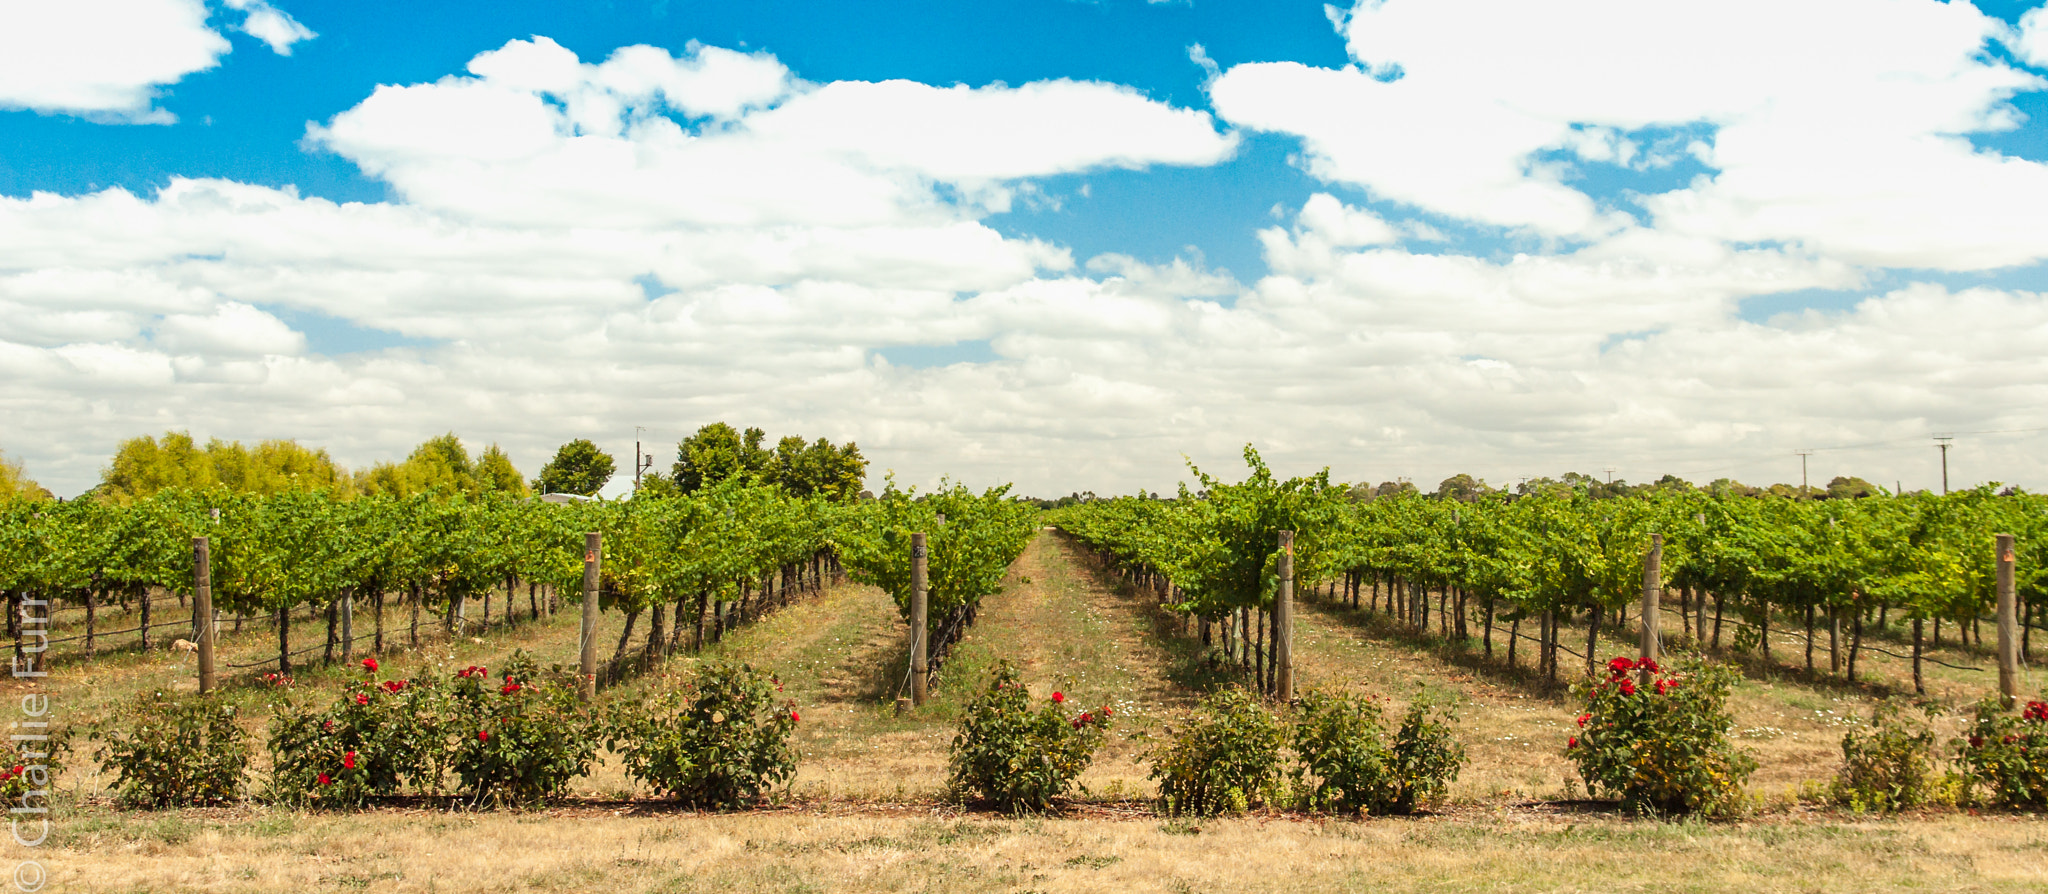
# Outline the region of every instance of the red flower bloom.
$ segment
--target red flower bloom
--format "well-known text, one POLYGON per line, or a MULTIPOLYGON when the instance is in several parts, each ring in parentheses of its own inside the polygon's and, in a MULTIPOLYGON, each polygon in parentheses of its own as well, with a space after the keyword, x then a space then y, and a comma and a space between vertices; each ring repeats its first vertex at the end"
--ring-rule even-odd
POLYGON ((19 776, 24 773, 25 767, 21 765, 15 765, 9 770, 10 775, 19 776))
POLYGON ((351 750, 345 753, 343 760, 343 765, 344 769, 354 769, 356 765, 356 752, 351 750))
POLYGON ((334 728, 334 722, 331 720, 324 720, 322 726, 323 730, 330 731, 334 728))
POLYGON ((1112 716, 1112 709, 1108 706, 1103 706, 1100 710, 1101 716, 1105 718, 1112 716))
POLYGON ((1635 663, 1635 669, 1647 670, 1652 673, 1658 673, 1661 669, 1657 662, 1652 659, 1646 658, 1642 658, 1635 663))
POLYGON ((1590 713, 1582 713, 1577 719, 1577 725, 1582 728, 1588 723, 1592 716, 1590 713))
POLYGON ((325 773, 320 773, 317 777, 318 784, 324 786, 333 784, 331 778, 325 773))
POLYGON ((1625 657, 1617 657, 1607 662, 1611 678, 1619 678, 1626 674, 1636 666, 1631 660, 1625 657))
POLYGON ((1576 736, 1568 737, 1568 749, 1575 749, 1578 744, 1578 740, 1576 736))
POLYGON ((1065 698, 1063 693, 1056 691, 1051 695, 1051 700, 1056 704, 1065 702, 1065 698))
POLYGON ((367 693, 358 693, 355 697, 356 704, 360 706, 366 706, 369 702, 370 698, 367 693))
POLYGON ((388 681, 382 685, 387 692, 396 693, 402 690, 405 686, 406 682, 402 680, 388 681))
POLYGON ((479 741, 488 741, 489 737, 489 733, 484 730, 479 730, 478 735, 479 741))
POLYGON ((1974 748, 1980 748, 1983 744, 1983 739, 1979 736, 1972 736, 1968 738, 1970 746, 1974 748))
POLYGON ((372 673, 376 673, 379 669, 379 665, 375 658, 371 657, 363 660, 361 664, 365 671, 372 673))
POLYGON ((1666 694, 1677 685, 1675 681, 1660 678, 1655 681, 1654 685, 1656 693, 1661 696, 1666 694))
POLYGON ((501 694, 508 695, 518 692, 521 688, 520 684, 516 682, 511 682, 508 676, 508 681, 501 689, 501 694))
POLYGON ((1622 695, 1627 696, 1632 696, 1636 694, 1636 688, 1633 681, 1625 678, 1619 680, 1619 689, 1622 695))
POLYGON ((789 714, 791 722, 796 722, 800 721, 800 717, 797 711, 792 709, 789 714))
POLYGON ((1078 724, 1082 724, 1084 725, 1092 722, 1094 718, 1090 713, 1084 711, 1077 719, 1078 724))

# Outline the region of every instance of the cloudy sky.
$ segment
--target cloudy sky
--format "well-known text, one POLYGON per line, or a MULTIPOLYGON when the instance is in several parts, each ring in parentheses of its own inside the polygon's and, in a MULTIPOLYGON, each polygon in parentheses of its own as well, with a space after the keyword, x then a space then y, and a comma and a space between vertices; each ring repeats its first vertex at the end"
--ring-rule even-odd
POLYGON ((0 448, 61 495, 88 488, 119 438, 176 428, 223 439, 296 438, 363 466, 444 431, 505 447, 530 475, 561 441, 584 436, 627 456, 638 425, 667 464, 676 439, 710 420, 859 442, 880 480, 1010 482, 1033 494, 1171 488, 1186 456, 1220 471, 1251 441, 1284 471, 1425 483, 1465 470, 1499 483, 1562 472, 1797 482, 1802 449, 1817 483, 1839 473, 1938 488, 1934 434, 1954 432, 1953 481, 2048 484, 2048 13, 2027 3, 1914 0, 1366 0, 1351 8, 1265 0, 926 2, 319 3, 308 0, 0 0, 0 448))

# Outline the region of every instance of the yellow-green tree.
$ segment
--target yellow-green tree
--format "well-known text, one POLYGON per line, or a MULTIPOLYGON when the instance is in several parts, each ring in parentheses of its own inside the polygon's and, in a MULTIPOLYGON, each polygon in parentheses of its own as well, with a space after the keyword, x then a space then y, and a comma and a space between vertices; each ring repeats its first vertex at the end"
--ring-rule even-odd
POLYGON ((53 495, 27 476, 24 466, 17 462, 7 459, 4 454, 0 454, 0 503, 22 500, 36 501, 47 500, 53 495))
POLYGON ((187 431, 169 431, 159 439, 146 435, 122 441, 93 492, 101 500, 123 504, 172 488, 202 489, 219 486, 236 493, 273 494, 291 491, 325 491, 340 494, 350 491, 350 476, 322 449, 307 448, 292 440, 267 440, 250 449, 238 442, 213 439, 201 448, 187 431))

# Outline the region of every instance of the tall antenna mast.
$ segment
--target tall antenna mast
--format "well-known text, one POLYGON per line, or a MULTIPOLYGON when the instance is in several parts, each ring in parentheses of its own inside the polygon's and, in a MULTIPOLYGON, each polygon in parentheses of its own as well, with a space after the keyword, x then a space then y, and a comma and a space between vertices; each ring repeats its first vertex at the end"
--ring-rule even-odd
POLYGON ((1801 459, 1802 476, 1801 493, 1801 497, 1804 498, 1808 495, 1809 488, 1808 479, 1808 464, 1807 459, 1814 451, 1809 449, 1794 451, 1801 459))

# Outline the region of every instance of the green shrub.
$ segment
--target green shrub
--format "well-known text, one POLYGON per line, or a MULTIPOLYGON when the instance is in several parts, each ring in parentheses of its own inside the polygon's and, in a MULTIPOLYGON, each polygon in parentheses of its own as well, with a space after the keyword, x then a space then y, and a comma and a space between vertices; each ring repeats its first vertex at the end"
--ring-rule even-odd
POLYGON ((951 747, 951 788, 1009 810, 1042 810, 1071 787, 1105 739, 1113 711, 1107 706, 1069 716, 1064 694, 1056 691, 1046 703, 1035 708, 1017 670, 1005 661, 996 668, 986 689, 969 705, 951 747))
POLYGON ((1455 781, 1466 760, 1465 748, 1457 741, 1451 725, 1454 716, 1448 705, 1443 705, 1420 693, 1412 702, 1395 735, 1393 752, 1395 777, 1402 789, 1392 805, 1391 813, 1410 814, 1418 804, 1438 801, 1447 794, 1450 783, 1455 781))
POLYGON ((1674 672, 1646 662, 1652 680, 1640 692, 1631 672, 1643 666, 1625 658, 1609 661, 1607 678, 1573 685, 1574 693, 1587 700, 1587 709, 1578 719, 1580 731, 1567 742, 1566 755, 1575 762, 1589 790, 1617 797, 1632 809, 1725 816, 1741 809, 1743 784, 1756 765, 1754 760, 1734 747, 1727 735, 1733 721, 1724 703, 1736 680, 1735 671, 1724 665, 1691 661, 1674 672))
POLYGON ((1995 696, 1977 705, 1974 722, 1965 736, 1955 742, 1956 761, 1970 793, 1981 787, 1986 792, 1983 800, 1995 806, 2038 809, 2048 805, 2048 698, 2028 702, 2018 717, 2004 710, 1995 696))
POLYGON ((351 684, 332 704, 318 711, 287 700, 273 709, 268 746, 272 764, 265 796, 280 803, 355 807, 371 797, 395 795, 407 783, 420 792, 438 791, 441 774, 451 754, 447 744, 451 707, 446 688, 430 680, 365 680, 351 684))
POLYGON ((719 808, 743 807, 757 800, 765 791, 794 777, 797 755, 789 740, 800 716, 790 701, 778 701, 779 682, 746 666, 716 663, 703 666, 689 686, 660 693, 637 703, 616 706, 605 730, 606 745, 618 754, 630 776, 671 797, 692 805, 719 808))
POLYGON ((1159 780, 1162 803, 1168 814, 1214 815, 1271 803, 1279 797, 1283 770, 1280 751, 1286 737, 1278 719, 1252 694, 1239 687, 1215 693, 1198 706, 1190 720, 1177 734, 1168 729, 1169 741, 1151 753, 1151 778, 1159 780))
POLYGON ((95 751, 95 759, 116 772, 115 788, 120 802, 132 806, 154 807, 215 805, 238 800, 249 758, 248 738, 236 722, 235 709, 210 695, 171 695, 160 692, 140 698, 124 716, 126 729, 96 729, 91 738, 105 743, 95 751))
POLYGON ((1390 738, 1383 726, 1383 712, 1375 698, 1311 691, 1302 697, 1291 741, 1300 762, 1294 773, 1303 806, 1311 810, 1374 814, 1411 814, 1419 803, 1441 797, 1464 764, 1465 752, 1450 730, 1450 713, 1420 695, 1411 705, 1399 728, 1390 738))
POLYGON ((1847 733, 1842 740, 1843 764, 1831 786, 1832 799, 1857 811, 1892 812, 1921 806, 1929 801, 1935 790, 1934 759, 1935 734, 1924 723, 1907 719, 1894 701, 1880 701, 1873 709, 1869 731, 1847 733))
POLYGON ((1394 779, 1393 754, 1382 726, 1383 711, 1375 699, 1348 694, 1329 694, 1312 690, 1301 697, 1300 714, 1293 731, 1292 745, 1301 762, 1295 774, 1303 806, 1308 809, 1353 813, 1380 813, 1395 801, 1399 788, 1394 779))
POLYGON ((572 676, 555 672, 544 679, 524 651, 516 653, 501 681, 483 673, 460 675, 448 689, 453 706, 450 732, 455 743, 449 764, 460 781, 460 792, 474 803, 533 804, 563 795, 571 778, 587 774, 596 752, 596 733, 582 712, 572 676))

